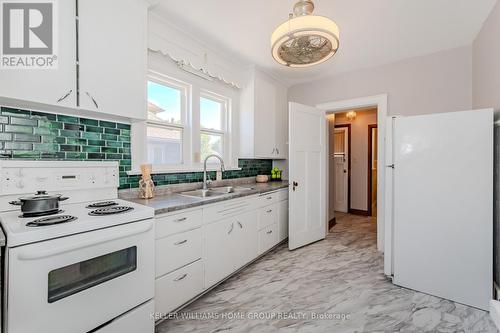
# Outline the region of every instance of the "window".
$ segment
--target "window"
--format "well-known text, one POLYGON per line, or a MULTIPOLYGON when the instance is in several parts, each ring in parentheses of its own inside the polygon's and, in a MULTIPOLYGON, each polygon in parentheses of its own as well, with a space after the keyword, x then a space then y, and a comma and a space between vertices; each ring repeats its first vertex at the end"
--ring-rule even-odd
POLYGON ((187 104, 186 99, 187 87, 179 82, 167 80, 166 78, 151 78, 148 82, 148 114, 147 137, 147 158, 149 163, 157 165, 169 164, 170 165, 177 165, 183 163, 183 138, 185 129, 186 109, 187 104))
MULTIPOLYGON (((231 168, 235 162, 232 158, 231 116, 232 98, 238 98, 238 92, 224 87, 219 87, 211 82, 200 81, 188 74, 180 74, 179 77, 187 81, 182 81, 150 70, 147 85, 148 99, 147 118, 146 122, 139 122, 135 125, 138 133, 144 133, 143 137, 135 140, 135 153, 133 171, 137 173, 140 163, 151 163, 155 172, 175 172, 201 170, 204 159, 211 154, 217 154, 223 158, 227 167, 231 168)), ((212 167, 219 163, 216 159, 211 160, 212 167)))
POLYGON ((228 101, 221 97, 204 93, 200 98, 200 154, 202 162, 209 154, 216 154, 224 158, 225 154, 224 144, 227 128, 227 109, 228 101))
POLYGON ((182 161, 182 131, 175 128, 166 128, 153 126, 149 125, 147 129, 148 147, 148 159, 151 164, 180 164, 182 161))

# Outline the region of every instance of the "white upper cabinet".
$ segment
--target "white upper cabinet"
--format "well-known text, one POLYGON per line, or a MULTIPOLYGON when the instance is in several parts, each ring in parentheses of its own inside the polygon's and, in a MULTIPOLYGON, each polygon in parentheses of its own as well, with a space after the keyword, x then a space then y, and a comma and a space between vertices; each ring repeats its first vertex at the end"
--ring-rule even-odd
POLYGON ((249 79, 242 92, 241 99, 240 131, 241 135, 240 142, 240 157, 259 158, 286 159, 287 155, 287 88, 270 77, 254 69, 249 76, 249 79))
POLYGON ((80 91, 80 108, 132 118, 146 119, 147 36, 147 3, 143 0, 85 0, 79 2, 79 57, 80 71, 79 75, 80 91))
POLYGON ((75 1, 65 1, 57 1, 56 12, 58 24, 57 29, 57 46, 55 53, 58 58, 58 64, 57 69, 0 69, 0 98, 5 99, 13 99, 61 106, 72 107, 76 106, 76 64, 75 60, 76 48, 76 36, 75 21, 76 5, 75 1))

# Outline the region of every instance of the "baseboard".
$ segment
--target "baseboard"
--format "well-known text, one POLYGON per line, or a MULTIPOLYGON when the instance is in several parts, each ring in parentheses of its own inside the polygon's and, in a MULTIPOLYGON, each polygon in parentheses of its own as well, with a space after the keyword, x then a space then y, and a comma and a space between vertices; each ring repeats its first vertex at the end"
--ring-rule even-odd
POLYGON ((354 215, 369 216, 369 214, 368 210, 349 209, 349 213, 354 215))
POLYGON ((334 226, 336 225, 336 219, 334 216, 329 222, 328 226, 328 230, 329 230, 334 226))

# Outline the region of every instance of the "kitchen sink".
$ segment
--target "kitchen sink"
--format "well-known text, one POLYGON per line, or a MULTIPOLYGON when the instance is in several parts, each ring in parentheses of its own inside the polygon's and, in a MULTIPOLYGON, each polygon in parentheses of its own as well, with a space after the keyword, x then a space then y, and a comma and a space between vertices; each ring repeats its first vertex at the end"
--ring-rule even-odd
POLYGON ((226 194, 225 192, 218 192, 211 189, 206 190, 200 189, 201 190, 197 190, 185 192, 180 193, 180 194, 185 196, 201 198, 216 197, 226 194))
POLYGON ((243 187, 239 186, 235 187, 231 186, 224 186, 222 187, 215 187, 205 190, 202 189, 185 192, 180 193, 181 195, 193 197, 202 198, 216 197, 228 194, 233 193, 248 191, 253 189, 253 187, 243 187))

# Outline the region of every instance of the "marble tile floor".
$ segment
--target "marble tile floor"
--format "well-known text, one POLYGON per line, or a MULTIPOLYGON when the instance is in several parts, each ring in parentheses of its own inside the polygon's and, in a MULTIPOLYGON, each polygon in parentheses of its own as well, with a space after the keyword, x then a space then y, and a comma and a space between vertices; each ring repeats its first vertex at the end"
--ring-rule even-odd
POLYGON ((289 251, 285 246, 281 246, 188 306, 179 313, 179 317, 165 321, 157 326, 156 333, 176 333, 243 332, 248 333, 287 332, 302 333, 333 332, 337 333, 359 332, 498 332, 487 312, 393 285, 383 274, 383 259, 376 249, 376 225, 372 218, 341 214, 337 214, 337 223, 331 230, 327 239, 294 251, 289 251), (184 320, 180 316, 191 316, 184 320))

